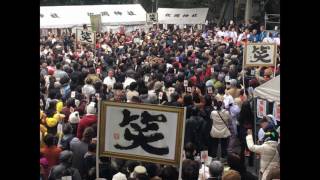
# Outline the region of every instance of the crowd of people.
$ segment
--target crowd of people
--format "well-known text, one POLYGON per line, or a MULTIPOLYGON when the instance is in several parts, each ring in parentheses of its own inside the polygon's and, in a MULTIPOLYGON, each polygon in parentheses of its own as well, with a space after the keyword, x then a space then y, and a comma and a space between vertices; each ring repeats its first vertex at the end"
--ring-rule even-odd
MULTIPOLYGON (((271 114, 261 119, 259 137, 254 130, 254 115, 252 109, 253 89, 280 73, 280 60, 277 67, 242 67, 244 45, 249 42, 275 42, 280 47, 279 34, 268 33, 263 26, 250 25, 240 26, 231 21, 228 25, 221 27, 206 27, 202 30, 192 29, 161 29, 154 27, 147 30, 138 30, 126 33, 112 32, 97 33, 96 43, 92 45, 75 42, 75 34, 65 34, 59 35, 50 33, 46 36, 40 38, 40 174, 40 180, 54 180, 69 176, 74 180, 91 180, 96 178, 97 108, 97 101, 102 100, 131 103, 147 103, 172 106, 186 107, 185 134, 184 147, 186 158, 182 163, 182 180, 212 179, 235 180, 258 179, 259 175, 263 180, 279 178, 279 130, 280 122, 275 121, 271 114), (249 166, 253 166, 254 158, 253 153, 258 153, 261 162, 259 174, 255 175, 247 171, 246 156, 249 160, 249 166), (196 158, 204 149, 213 160, 205 166, 196 158), (218 152, 219 143, 221 147, 221 156, 218 152)), ((105 157, 100 157, 99 166, 100 177, 109 180, 123 180, 130 179, 145 180, 150 179, 175 180, 179 177, 178 167, 105 157)))

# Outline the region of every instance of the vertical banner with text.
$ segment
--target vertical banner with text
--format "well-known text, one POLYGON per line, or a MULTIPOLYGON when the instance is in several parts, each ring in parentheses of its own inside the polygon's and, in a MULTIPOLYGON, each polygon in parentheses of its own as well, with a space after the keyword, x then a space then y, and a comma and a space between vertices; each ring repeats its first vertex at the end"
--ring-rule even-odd
POLYGON ((101 16, 100 14, 98 15, 91 15, 90 18, 92 29, 92 30, 96 32, 100 32, 101 30, 102 24, 101 20, 101 16))

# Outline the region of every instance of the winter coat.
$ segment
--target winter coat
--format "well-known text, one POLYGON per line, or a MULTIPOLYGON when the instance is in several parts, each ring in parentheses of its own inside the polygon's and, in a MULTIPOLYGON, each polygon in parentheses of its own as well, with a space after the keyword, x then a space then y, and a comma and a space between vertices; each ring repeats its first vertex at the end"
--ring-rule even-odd
POLYGON ((61 146, 60 148, 64 150, 70 150, 70 143, 73 138, 74 138, 73 134, 65 134, 61 139, 61 143, 60 141, 61 146))
POLYGON ((63 152, 62 152, 59 158, 60 162, 60 164, 56 166, 53 167, 50 172, 48 180, 59 180, 64 176, 72 176, 72 179, 75 180, 81 180, 81 177, 79 171, 76 169, 69 166, 71 166, 71 162, 67 161, 73 156, 72 153, 68 153, 65 151, 63 152))
POLYGON ((209 146, 210 134, 210 132, 212 128, 212 120, 210 119, 210 115, 213 109, 213 107, 211 106, 205 106, 204 109, 205 110, 201 112, 201 114, 204 119, 204 123, 202 125, 202 139, 203 137, 205 144, 203 145, 209 146))
POLYGON ((185 144, 189 142, 192 142, 197 148, 202 149, 203 144, 204 144, 202 136, 202 124, 204 123, 204 119, 200 116, 191 116, 190 118, 186 119, 185 134, 185 138, 184 140, 185 144))
POLYGON ((77 128, 77 137, 80 139, 82 139, 82 136, 85 129, 90 126, 97 122, 97 116, 92 114, 88 114, 84 116, 80 121, 77 128))
POLYGON ((85 174, 85 165, 84 156, 88 150, 88 144, 82 141, 81 141, 77 138, 73 138, 70 143, 70 150, 73 152, 72 167, 78 169, 81 175, 85 174))
POLYGON ((271 169, 280 167, 280 158, 277 150, 278 142, 274 141, 267 141, 265 142, 261 145, 255 145, 253 139, 252 135, 248 135, 247 137, 246 135, 246 140, 249 150, 256 153, 259 153, 261 157, 260 164, 260 172, 263 173, 262 178, 262 180, 266 180, 266 177, 271 169))
POLYGON ((227 125, 228 125, 230 118, 229 112, 225 110, 220 110, 218 115, 218 111, 215 110, 211 112, 212 126, 210 133, 211 137, 214 138, 226 138, 230 136, 231 134, 229 130, 227 125), (223 120, 221 118, 222 116, 223 120), (219 115, 220 113, 220 117, 219 115))
POLYGON ((65 175, 66 177, 67 171, 69 171, 71 176, 72 176, 72 180, 80 180, 82 179, 78 170, 74 168, 69 167, 68 169, 67 165, 63 164, 59 164, 59 165, 53 167, 48 178, 48 180, 59 180, 65 175))
POLYGON ((59 156, 62 150, 58 147, 57 146, 53 146, 49 147, 45 146, 45 147, 40 149, 40 152, 44 154, 43 155, 48 161, 49 170, 52 166, 53 166, 58 164, 59 162, 59 156))

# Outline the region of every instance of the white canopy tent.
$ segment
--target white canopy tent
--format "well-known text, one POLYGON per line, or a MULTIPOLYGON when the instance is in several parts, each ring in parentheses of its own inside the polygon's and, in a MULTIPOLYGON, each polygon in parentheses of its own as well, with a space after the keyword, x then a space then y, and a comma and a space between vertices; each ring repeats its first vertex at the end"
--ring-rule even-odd
POLYGON ((101 14, 102 26, 110 25, 108 26, 117 25, 141 25, 146 23, 146 12, 143 7, 139 4, 124 4, 119 5, 92 5, 70 6, 40 6, 40 28, 69 28, 82 26, 84 24, 90 25, 90 15, 101 14))
POLYGON ((257 97, 265 99, 272 102, 276 102, 280 103, 280 75, 279 75, 265 83, 260 86, 256 87, 253 93, 255 98, 256 97, 257 97))
POLYGON ((158 23, 163 24, 205 24, 205 22, 208 11, 209 8, 196 8, 186 9, 166 8, 158 8, 157 12, 158 14, 158 23))

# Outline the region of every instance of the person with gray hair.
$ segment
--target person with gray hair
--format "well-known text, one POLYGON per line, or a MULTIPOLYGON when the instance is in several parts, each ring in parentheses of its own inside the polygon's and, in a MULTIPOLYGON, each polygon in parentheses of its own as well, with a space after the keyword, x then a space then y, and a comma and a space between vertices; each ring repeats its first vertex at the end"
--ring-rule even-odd
POLYGON ((212 161, 210 165, 209 166, 209 170, 210 178, 209 176, 208 180, 219 180, 221 179, 224 168, 223 164, 219 161, 212 161))
POLYGON ((231 79, 230 82, 230 89, 228 89, 228 94, 230 94, 234 99, 239 97, 240 96, 240 92, 241 90, 237 88, 237 83, 238 83, 236 79, 231 79))

